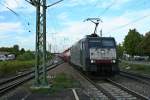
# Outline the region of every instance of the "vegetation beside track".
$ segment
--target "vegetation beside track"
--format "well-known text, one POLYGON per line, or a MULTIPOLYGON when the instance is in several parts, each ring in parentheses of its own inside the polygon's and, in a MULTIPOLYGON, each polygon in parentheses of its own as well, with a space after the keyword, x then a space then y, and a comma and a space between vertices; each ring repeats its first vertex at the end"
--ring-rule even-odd
POLYGON ((44 88, 36 89, 32 89, 30 90, 34 93, 50 93, 50 94, 65 90, 66 89, 72 88, 76 88, 80 87, 80 83, 73 78, 72 76, 68 76, 68 75, 64 73, 61 73, 57 75, 56 76, 55 78, 51 80, 52 86, 49 88, 45 88, 47 89, 44 88))
POLYGON ((129 71, 130 72, 135 72, 141 74, 145 74, 150 75, 150 65, 134 64, 133 64, 122 61, 123 62, 119 63, 119 66, 121 70, 129 71))
MULTIPOLYGON (((35 66, 35 60, 34 59, 35 59, 35 55, 34 52, 28 50, 28 51, 25 51, 23 50, 25 52, 22 52, 17 49, 16 52, 18 51, 18 52, 21 52, 21 53, 18 53, 18 55, 16 55, 16 60, 10 60, 10 61, 0 61, 0 77, 3 77, 3 76, 9 76, 16 73, 16 72, 18 72, 18 71, 24 71, 24 70, 28 70, 29 68, 31 68, 35 66)), ((49 60, 52 59, 54 56, 54 55, 48 52, 47 52, 47 60, 49 60)), ((17 53, 14 53, 17 54, 17 53)))
POLYGON ((16 73, 16 72, 25 70, 30 68, 34 66, 35 62, 34 60, 27 60, 25 61, 16 60, 12 61, 4 61, 0 62, 0 76, 8 75, 16 73))
POLYGON ((79 82, 78 82, 71 76, 66 75, 65 73, 60 73, 62 74, 58 74, 54 79, 52 82, 52 89, 53 91, 57 91, 67 88, 74 88, 77 87, 75 88, 79 87, 80 83, 79 85, 79 82))

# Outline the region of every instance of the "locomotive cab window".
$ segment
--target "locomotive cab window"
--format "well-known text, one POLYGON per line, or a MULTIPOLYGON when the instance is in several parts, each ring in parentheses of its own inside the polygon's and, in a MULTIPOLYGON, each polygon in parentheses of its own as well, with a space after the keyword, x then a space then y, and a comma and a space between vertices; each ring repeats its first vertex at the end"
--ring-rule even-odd
POLYGON ((102 46, 105 47, 115 47, 115 42, 113 40, 105 39, 103 40, 102 41, 102 46))
POLYGON ((90 48, 94 48, 101 47, 101 41, 97 40, 98 41, 94 40, 96 41, 92 40, 90 41, 89 42, 89 46, 90 48))

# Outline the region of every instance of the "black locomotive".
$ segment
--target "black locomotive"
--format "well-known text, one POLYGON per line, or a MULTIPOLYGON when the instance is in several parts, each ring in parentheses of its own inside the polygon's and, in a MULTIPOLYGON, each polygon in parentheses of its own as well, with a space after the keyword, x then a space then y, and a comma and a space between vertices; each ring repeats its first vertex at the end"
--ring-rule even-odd
POLYGON ((81 69, 86 72, 102 74, 103 75, 113 75, 119 72, 117 56, 116 51, 116 43, 114 38, 110 37, 102 37, 91 35, 83 39, 82 39, 70 48, 70 62, 75 65, 79 67, 81 69))

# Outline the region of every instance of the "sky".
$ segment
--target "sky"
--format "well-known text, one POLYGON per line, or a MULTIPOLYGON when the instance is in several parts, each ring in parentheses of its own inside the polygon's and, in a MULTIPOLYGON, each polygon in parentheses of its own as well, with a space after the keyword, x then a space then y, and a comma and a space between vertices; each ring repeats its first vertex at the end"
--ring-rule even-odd
MULTIPOLYGON (((61 52, 69 47, 79 40, 90 34, 94 32, 94 24, 90 22, 84 22, 85 19, 95 17, 101 18, 103 22, 99 25, 98 29, 97 34, 100 34, 100 30, 103 29, 103 36, 110 36, 115 38, 117 43, 122 43, 129 30, 136 28, 138 32, 144 35, 146 32, 150 31, 150 4, 149 0, 64 0, 58 4, 51 7, 47 9, 47 48, 49 51, 49 45, 52 44, 52 52, 61 52)), ((35 40, 36 26, 35 28, 36 22, 36 11, 35 7, 28 3, 24 0, 0 0, 0 8, 1 6, 0 13, 0 47, 10 47, 17 43, 21 48, 35 50, 35 40), (18 14, 16 15, 5 7, 8 7, 18 14)), ((58 0, 47 0, 47 5, 52 4, 58 0)))

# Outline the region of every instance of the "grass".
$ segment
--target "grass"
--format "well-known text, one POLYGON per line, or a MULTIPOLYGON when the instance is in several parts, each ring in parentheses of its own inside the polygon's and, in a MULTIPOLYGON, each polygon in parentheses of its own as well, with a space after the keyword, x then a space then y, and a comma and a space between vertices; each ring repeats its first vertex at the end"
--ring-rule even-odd
POLYGON ((26 61, 21 61, 15 60, 13 61, 1 61, 0 64, 0 76, 8 75, 9 74, 13 74, 17 72, 18 71, 19 71, 33 67, 35 63, 34 60, 26 61))
POLYGON ((150 75, 150 66, 149 65, 135 64, 131 64, 123 61, 119 64, 120 68, 120 69, 128 71, 138 72, 137 73, 150 75))
POLYGON ((78 82, 73 78, 72 77, 67 75, 63 73, 59 74, 57 77, 56 75, 56 79, 55 77, 53 81, 52 83, 53 83, 52 87, 52 91, 57 91, 62 90, 68 88, 72 88, 76 87, 76 88, 80 86, 79 82, 78 82))
POLYGON ((52 94, 66 89, 71 88, 76 88, 80 86, 79 82, 74 79, 73 77, 69 76, 64 73, 63 73, 56 75, 56 76, 52 81, 52 86, 51 87, 47 89, 43 88, 37 89, 32 89, 31 92, 36 93, 45 93, 52 94))

